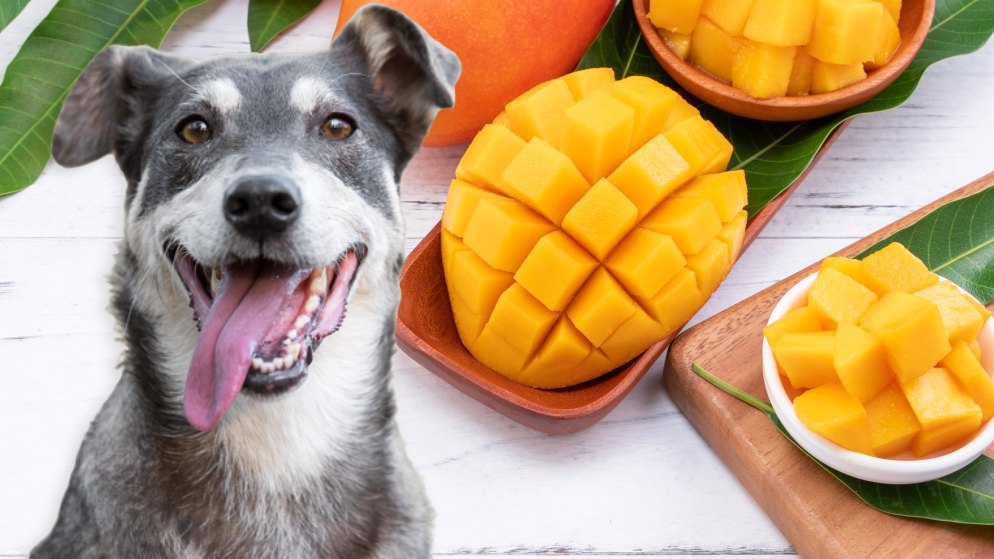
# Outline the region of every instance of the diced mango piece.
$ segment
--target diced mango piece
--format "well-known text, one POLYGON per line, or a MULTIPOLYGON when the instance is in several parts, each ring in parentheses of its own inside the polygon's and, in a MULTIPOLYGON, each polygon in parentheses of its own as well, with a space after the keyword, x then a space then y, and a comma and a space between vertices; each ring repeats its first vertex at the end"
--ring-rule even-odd
POLYGON ((548 310, 539 301, 533 297, 520 285, 514 284, 503 293, 497 301, 486 327, 502 338, 516 350, 526 356, 531 356, 536 350, 558 318, 560 314, 548 310))
POLYGON ((668 333, 659 323, 654 320, 644 311, 637 308, 632 316, 619 326, 614 332, 599 348, 614 361, 625 362, 642 352, 648 346, 665 337, 668 333))
POLYGON ((521 371, 528 364, 530 357, 519 350, 513 345, 495 332, 494 326, 489 321, 471 347, 474 355, 488 366, 497 371, 521 371))
POLYGON ((960 341, 956 343, 952 350, 941 362, 942 366, 951 372, 973 401, 979 405, 982 411, 982 420, 986 421, 994 415, 994 381, 965 342, 960 341))
POLYGON ((641 222, 640 226, 672 237, 684 255, 698 254, 721 231, 722 225, 716 209, 708 198, 681 198, 673 197, 667 199, 641 222))
POLYGON ((596 91, 608 90, 615 83, 614 70, 611 68, 589 68, 568 74, 562 78, 570 90, 575 100, 578 101, 590 94, 596 91))
POLYGON ((456 326, 461 339, 467 347, 472 347, 475 343, 486 324, 490 314, 475 314, 460 298, 450 294, 450 302, 456 326))
POLYGON ((606 179, 601 179, 571 208, 562 221, 562 228, 599 260, 603 260, 635 225, 638 213, 636 206, 606 179))
POLYGON ((700 115, 700 111, 695 107, 683 99, 681 97, 676 103, 668 118, 662 128, 663 132, 668 130, 687 119, 700 115))
POLYGON ((862 404, 854 398, 836 381, 809 390, 794 399, 794 406, 799 419, 811 430, 823 436, 838 445, 856 452, 873 455, 868 416, 862 404))
POLYGON ((873 60, 867 63, 867 68, 872 69, 879 68, 889 61, 897 49, 901 41, 900 31, 894 18, 885 10, 882 10, 880 17, 880 21, 876 46, 874 53, 873 60))
POLYGON ((715 291, 718 287, 730 268, 731 262, 728 245, 720 240, 713 239, 698 253, 687 256, 687 268, 694 272, 701 291, 709 295, 715 291))
POLYGON ((720 220, 724 223, 734 220, 745 206, 747 202, 747 190, 744 170, 735 170, 721 173, 703 175, 688 183, 673 194, 674 197, 705 198, 711 201, 717 211, 720 220))
POLYGON ((776 361, 782 368, 794 388, 814 388, 829 383, 838 383, 839 379, 835 371, 833 362, 835 335, 835 331, 820 331, 816 332, 791 332, 783 334, 771 347, 776 361))
POLYGON ((811 91, 812 73, 816 60, 808 54, 806 47, 796 47, 795 55, 790 77, 788 83, 786 94, 790 96, 807 95, 811 91))
POLYGON ((441 249, 443 269, 447 274, 455 254, 460 251, 468 249, 462 240, 443 228, 441 231, 442 242, 441 243, 441 249))
POLYGON ((564 214, 589 190, 589 185, 571 160, 542 139, 536 138, 530 141, 509 163, 501 177, 502 188, 557 225, 561 224, 564 214))
POLYGON ((812 28, 816 15, 818 0, 756 0, 743 30, 743 35, 750 40, 781 47, 806 45, 811 40, 812 28))
POLYGON ((557 311, 563 310, 568 303, 593 271, 597 268, 598 262, 563 231, 554 231, 541 238, 525 259, 514 275, 514 280, 548 308, 557 311))
POLYGON ((659 322, 667 333, 675 331, 688 321, 700 308, 706 300, 706 296, 699 288, 694 273, 687 268, 683 268, 655 295, 650 299, 640 298, 639 302, 655 320, 659 322))
POLYGON ((828 269, 834 269, 846 275, 860 283, 862 285, 874 291, 878 296, 884 295, 889 290, 876 291, 874 290, 875 282, 873 282, 859 260, 843 257, 827 257, 822 262, 819 268, 819 272, 828 269))
POLYGON ((807 303, 815 311, 826 328, 832 328, 842 323, 855 324, 878 298, 874 292, 848 276, 836 270, 828 268, 819 272, 808 294, 807 303))
POLYGON ((512 275, 506 272, 492 268, 488 265, 475 253, 471 250, 465 250, 454 254, 451 266, 446 272, 447 281, 452 282, 454 288, 451 292, 465 303, 470 311, 480 315, 489 316, 493 309, 498 299, 514 281, 512 275))
POLYGON ((980 312, 971 302, 971 298, 963 294, 950 282, 943 280, 929 287, 915 292, 915 294, 936 304, 938 308, 944 325, 949 335, 950 343, 954 344, 959 341, 967 341, 975 339, 978 335, 987 317, 980 312))
POLYGON ((632 137, 636 112, 630 106, 602 91, 596 91, 583 98, 566 111, 565 125, 561 152, 574 162, 586 180, 592 184, 611 173, 630 153, 629 145, 632 137))
POLYGON ((779 340, 786 333, 815 332, 822 330, 821 324, 813 310, 805 306, 790 311, 782 316, 776 321, 764 327, 763 332, 766 339, 771 346, 779 340))
POLYGON ((687 161, 693 175, 708 173, 718 173, 726 170, 729 161, 733 152, 733 146, 714 126, 711 122, 705 120, 699 116, 694 116, 683 121, 666 131, 664 135, 679 153, 683 160, 687 161))
POLYGON ((678 103, 685 103, 675 91, 649 78, 642 76, 631 76, 615 82, 611 87, 610 93, 616 98, 631 107, 635 112, 634 126, 631 141, 631 150, 635 150, 641 147, 654 137, 664 131, 663 126, 678 103))
POLYGON ((682 59, 686 60, 689 54, 690 49, 691 35, 671 31, 664 29, 660 29, 659 32, 668 48, 669 48, 682 59))
POLYGON ((878 292, 886 292, 892 290, 898 290, 911 293, 921 290, 938 282, 938 276, 928 270, 925 264, 901 244, 896 241, 862 259, 862 266, 867 273, 868 281, 876 285, 867 285, 878 292))
POLYGON ((456 179, 451 182, 448 199, 442 214, 442 226, 447 230, 458 237, 462 237, 470 218, 478 203, 482 199, 505 199, 500 195, 483 189, 466 182, 456 179))
POLYGON ((526 141, 536 137, 541 138, 557 149, 560 145, 565 112, 574 102, 573 94, 565 81, 561 77, 539 85, 507 104, 505 110, 512 125, 512 131, 526 141))
POLYGON ((636 228, 622 241, 605 262, 605 266, 618 281, 635 297, 650 298, 656 294, 688 263, 674 241, 669 236, 641 228, 636 228))
POLYGON ((922 430, 912 443, 912 450, 916 456, 922 456, 942 449, 969 436, 979 428, 982 416, 982 410, 966 393, 951 374, 945 368, 932 368, 908 382, 902 382, 902 387, 910 405, 922 426, 922 430))
POLYGON ((704 0, 701 10, 701 14, 706 17, 728 34, 734 36, 741 36, 745 25, 755 0, 704 0))
POLYGON ((890 291, 868 309, 860 321, 860 326, 878 338, 883 344, 889 365, 903 386, 936 365, 951 349, 938 309, 934 303, 917 296, 899 291, 890 291))
POLYGON ((662 199, 678 188, 693 176, 689 165, 665 136, 658 135, 636 151, 617 167, 608 178, 609 182, 616 187, 630 200, 636 205, 639 220, 656 206, 662 199))
POLYGON ((881 13, 885 11, 883 5, 873 0, 819 0, 816 14, 808 48, 811 55, 824 62, 841 65, 869 62, 874 60, 874 52, 877 47, 877 35, 881 20, 881 13))
POLYGON ((637 309, 637 305, 618 283, 602 268, 598 268, 583 287, 567 308, 566 313, 575 326, 596 346, 600 347, 637 309))
POLYGON ((741 210, 730 222, 726 223, 718 234, 717 238, 728 245, 730 254, 731 261, 734 263, 738 258, 741 253, 745 238, 745 234, 748 218, 748 214, 745 210, 741 210))
POLYGON ((465 244, 480 256, 486 263, 495 268, 509 272, 515 272, 541 237, 555 229, 549 222, 517 202, 510 200, 481 200, 477 205, 466 228, 464 239, 465 244))
POLYGON ((850 323, 843 322, 838 324, 836 332, 833 360, 834 367, 842 385, 850 394, 861 402, 866 402, 875 396, 882 389, 893 381, 893 375, 888 366, 883 346, 879 340, 861 328, 850 323))
MULTIPOLYGON (((493 120, 491 123, 492 124, 504 127, 510 129, 512 125, 510 119, 507 115, 506 111, 501 111, 493 120)), ((458 173, 458 167, 457 170, 458 173)))
POLYGON ((458 179, 491 189, 501 191, 500 184, 500 178, 507 165, 525 146, 525 142, 510 130, 502 126, 489 124, 484 126, 470 144, 456 169, 456 175, 458 179))
POLYGON ((832 64, 815 59, 811 73, 810 93, 814 94, 831 92, 842 88, 865 79, 866 75, 862 62, 844 65, 832 64))
POLYGON ((975 357, 978 361, 982 359, 983 354, 982 353, 982 348, 977 340, 972 340, 966 343, 971 352, 975 357))
POLYGON ((537 388, 558 388, 575 384, 577 370, 590 354, 592 350, 591 344, 573 325, 566 316, 561 316, 548 335, 546 341, 529 364, 515 380, 537 388))
POLYGON ((874 454, 879 457, 886 458, 903 452, 909 448, 913 439, 922 430, 918 420, 899 386, 895 383, 891 383, 870 400, 864 403, 869 423, 870 441, 874 454))
POLYGON ((740 40, 728 34, 719 27, 706 18, 701 18, 692 34, 689 55, 690 61, 722 80, 730 83, 732 76, 732 64, 740 46, 740 40))
POLYGON ((649 18, 653 25, 659 28, 686 34, 693 32, 704 0, 652 0, 649 4, 649 18))
POLYGON ((884 6, 887 13, 891 16, 894 21, 899 21, 902 5, 902 0, 876 0, 881 2, 884 6))
POLYGON ((743 41, 740 51, 733 64, 731 84, 755 98, 762 99, 783 96, 787 93, 794 62, 796 46, 780 47, 752 41, 743 41))

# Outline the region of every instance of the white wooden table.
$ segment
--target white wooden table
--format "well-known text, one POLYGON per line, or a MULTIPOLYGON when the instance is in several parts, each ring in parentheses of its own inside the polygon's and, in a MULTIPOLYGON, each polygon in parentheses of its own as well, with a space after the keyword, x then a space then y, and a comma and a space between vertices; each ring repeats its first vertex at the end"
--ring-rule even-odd
MULTIPOLYGON (((434 548, 438 557, 563 555, 592 557, 769 556, 793 555, 793 548, 674 406, 663 388, 660 362, 624 402, 600 424, 572 436, 552 437, 531 431, 474 402, 399 353, 395 359, 400 424, 411 456, 424 478, 438 514, 434 548)), ((0 200, 0 557, 22 557, 50 529, 85 429, 116 381, 120 347, 109 315, 107 277, 122 228, 123 180, 110 157, 71 172, 52 163, 33 188, 0 200)), ((914 96, 898 110, 858 117, 737 265, 730 277, 694 320, 701 321, 787 275, 994 168, 994 43, 974 54, 940 63, 928 71, 914 96)), ((248 50, 243 0, 214 0, 186 15, 166 40, 165 49, 196 57, 248 50)), ((403 192, 409 251, 439 218, 452 170, 463 149, 423 150, 404 177, 403 192)), ((337 2, 329 1, 272 49, 297 50, 325 48, 337 17, 337 2)), ((6 66, 23 40, 56 0, 35 0, 0 37, 0 69, 6 66)))

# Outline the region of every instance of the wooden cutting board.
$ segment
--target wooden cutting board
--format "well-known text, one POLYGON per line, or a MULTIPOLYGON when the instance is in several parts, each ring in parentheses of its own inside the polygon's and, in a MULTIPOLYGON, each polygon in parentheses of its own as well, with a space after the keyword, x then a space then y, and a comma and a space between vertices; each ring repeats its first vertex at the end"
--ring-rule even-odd
MULTIPOLYGON (((766 398, 762 377, 761 358, 762 331, 775 304, 791 286, 817 269, 817 263, 686 331, 671 344, 664 372, 665 383, 676 404, 787 537, 801 556, 820 559, 895 558, 951 559, 958 558, 994 558, 994 527, 963 526, 887 515, 869 507, 784 438, 764 414, 720 391, 693 373, 690 366, 694 361, 719 377, 755 395, 766 398)), ((854 256, 889 234, 920 219, 937 206, 968 195, 994 184, 993 172, 838 252, 839 256, 854 256)), ((994 446, 986 452, 994 457, 994 446)))

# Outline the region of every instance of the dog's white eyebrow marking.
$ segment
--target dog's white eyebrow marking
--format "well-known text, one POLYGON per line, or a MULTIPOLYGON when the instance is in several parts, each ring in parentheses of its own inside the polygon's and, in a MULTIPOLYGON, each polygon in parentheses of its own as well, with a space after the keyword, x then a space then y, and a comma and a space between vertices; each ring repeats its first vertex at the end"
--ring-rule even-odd
POLYGON ((330 96, 331 92, 327 86, 316 78, 308 76, 298 78, 291 89, 289 102, 293 107, 302 112, 307 113, 311 112, 322 102, 330 96))
POLYGON ((223 114, 229 114, 237 109, 241 103, 242 97, 240 92, 232 80, 228 78, 218 78, 201 85, 198 88, 198 95, 201 99, 210 104, 216 109, 223 114))

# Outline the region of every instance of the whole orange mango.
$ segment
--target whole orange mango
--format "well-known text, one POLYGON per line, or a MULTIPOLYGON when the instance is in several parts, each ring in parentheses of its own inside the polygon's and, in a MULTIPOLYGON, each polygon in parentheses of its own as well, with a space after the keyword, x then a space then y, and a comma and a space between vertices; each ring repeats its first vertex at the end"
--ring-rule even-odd
MULTIPOLYGON (((430 146, 454 145, 468 142, 481 128, 503 110, 504 105, 533 86, 571 71, 602 28, 615 4, 615 0, 519 0, 512 2, 498 2, 491 0, 376 0, 408 15, 436 39, 458 55, 462 63, 462 74, 456 86, 456 103, 454 108, 440 112, 424 143, 430 146)), ((355 12, 370 0, 343 0, 336 35, 355 12)))

